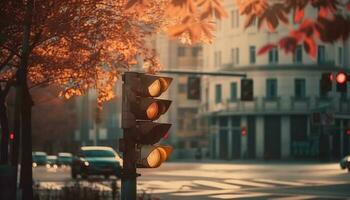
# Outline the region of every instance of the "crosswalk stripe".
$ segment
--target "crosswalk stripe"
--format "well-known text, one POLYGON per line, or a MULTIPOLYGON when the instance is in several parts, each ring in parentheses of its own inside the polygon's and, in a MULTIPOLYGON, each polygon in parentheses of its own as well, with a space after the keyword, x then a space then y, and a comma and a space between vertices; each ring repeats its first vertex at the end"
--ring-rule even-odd
POLYGON ((228 183, 242 185, 246 186, 259 187, 273 187, 273 185, 261 183, 259 183, 251 181, 236 179, 228 179, 230 180, 225 180, 226 183, 228 183))
POLYGON ((281 185, 296 186, 305 186, 305 184, 303 183, 298 182, 284 181, 277 180, 265 179, 254 179, 254 181, 266 183, 276 184, 281 185))
POLYGON ((194 180, 193 183, 200 185, 212 187, 220 189, 237 189, 241 188, 241 186, 228 184, 218 182, 214 181, 198 180, 194 180))
POLYGON ((212 190, 200 190, 202 191, 187 192, 177 193, 173 193, 169 195, 180 196, 206 196, 218 194, 225 194, 235 192, 234 190, 214 190, 216 191, 212 190))
POLYGON ((211 198, 226 199, 236 199, 247 198, 260 197, 267 196, 270 194, 262 193, 249 193, 245 194, 228 194, 216 195, 210 196, 211 198))
POLYGON ((317 196, 313 196, 305 195, 299 196, 300 195, 296 196, 284 197, 274 198, 270 200, 304 200, 317 198, 317 196))

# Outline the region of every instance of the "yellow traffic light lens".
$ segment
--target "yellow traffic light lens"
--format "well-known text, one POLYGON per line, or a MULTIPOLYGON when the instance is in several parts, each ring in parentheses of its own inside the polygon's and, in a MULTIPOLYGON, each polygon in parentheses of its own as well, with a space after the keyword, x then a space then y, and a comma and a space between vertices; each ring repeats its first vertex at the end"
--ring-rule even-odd
POLYGON ((162 160, 161 162, 161 157, 160 153, 158 149, 153 149, 149 154, 147 158, 147 163, 149 167, 153 168, 157 167, 161 164, 162 160))
POLYGON ((159 112, 159 108, 157 103, 155 102, 154 102, 150 104, 146 111, 146 112, 148 119, 152 120, 157 118, 159 112))
POLYGON ((161 91, 161 82, 159 80, 155 80, 148 88, 149 95, 153 97, 158 96, 160 95, 161 91))

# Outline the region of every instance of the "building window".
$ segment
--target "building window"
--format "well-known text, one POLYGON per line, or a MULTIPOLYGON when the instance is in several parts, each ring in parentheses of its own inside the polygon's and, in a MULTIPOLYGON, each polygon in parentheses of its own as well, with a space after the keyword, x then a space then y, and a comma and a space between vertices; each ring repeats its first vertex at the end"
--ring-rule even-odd
POLYGON ((249 51, 250 64, 255 64, 256 62, 256 47, 254 46, 250 46, 249 51))
POLYGON ((232 82, 230 85, 230 101, 232 102, 237 100, 237 84, 236 82, 232 82))
POLYGON ((269 99, 276 99, 277 97, 277 79, 267 79, 266 82, 266 98, 269 99))
POLYGON ((301 45, 298 45, 295 50, 294 56, 293 57, 293 61, 294 63, 298 63, 298 64, 302 63, 303 58, 303 54, 302 47, 301 45))
POLYGON ((305 79, 295 79, 295 98, 298 99, 305 99, 306 95, 306 83, 305 79))
POLYGON ((222 101, 222 88, 221 84, 216 84, 215 89, 215 103, 221 103, 222 101))
POLYGON ((181 93, 185 93, 186 91, 186 86, 187 88, 186 84, 184 84, 180 83, 179 85, 178 83, 178 92, 181 93))
POLYGON ((235 10, 231 11, 231 27, 234 28, 238 28, 239 26, 239 12, 238 10, 235 10))
POLYGON ((278 55, 279 57, 278 53, 278 49, 276 48, 275 48, 269 51, 269 62, 270 64, 274 64, 278 63, 278 55))
POLYGON ((233 65, 238 64, 239 64, 239 48, 232 48, 231 51, 231 62, 233 65))
POLYGON ((339 65, 342 65, 343 63, 343 49, 344 48, 340 47, 338 49, 338 61, 339 65))
POLYGON ((221 51, 218 51, 214 52, 214 63, 215 67, 221 67, 221 51))
POLYGON ((179 52, 177 52, 179 57, 181 57, 185 56, 185 47, 178 47, 177 51, 179 52))
POLYGON ((201 51, 203 49, 200 47, 193 47, 192 50, 192 57, 197 57, 201 51))
POLYGON ((325 46, 323 45, 319 45, 318 48, 318 63, 320 64, 325 63, 326 59, 325 50, 325 46))

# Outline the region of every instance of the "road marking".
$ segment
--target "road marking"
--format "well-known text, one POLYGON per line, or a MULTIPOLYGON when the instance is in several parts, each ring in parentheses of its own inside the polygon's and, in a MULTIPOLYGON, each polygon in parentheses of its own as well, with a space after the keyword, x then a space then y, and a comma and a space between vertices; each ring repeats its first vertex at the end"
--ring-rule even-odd
POLYGON ((57 182, 40 182, 39 184, 39 188, 49 189, 56 190, 61 190, 63 186, 64 185, 57 182))
POLYGON ((219 194, 224 194, 236 192, 233 190, 219 190, 215 191, 211 190, 206 190, 204 191, 199 191, 189 192, 177 193, 173 193, 169 195, 180 196, 205 196, 219 194))
POLYGON ((305 195, 301 196, 297 195, 299 196, 282 197, 270 199, 273 200, 304 200, 309 199, 320 198, 316 196, 311 196, 305 195))
POLYGON ((336 181, 320 180, 298 180, 301 182, 308 184, 323 185, 341 184, 349 183, 350 182, 344 181, 336 181))
POLYGON ((249 186, 256 187, 273 187, 273 185, 261 183, 254 182, 245 180, 237 179, 228 179, 230 180, 226 180, 223 182, 234 184, 249 186))
POLYGON ((236 185, 227 184, 213 181, 199 180, 195 180, 192 182, 198 185, 200 185, 212 187, 220 189, 237 189, 241 188, 240 186, 236 185))
POLYGON ((226 194, 210 196, 211 198, 226 199, 236 199, 247 198, 258 197, 267 196, 271 194, 261 193, 250 193, 248 194, 226 194))
POLYGON ((285 181, 276 180, 266 179, 254 179, 254 181, 262 182, 267 183, 269 183, 281 185, 296 186, 306 186, 304 185, 306 184, 297 182, 285 181))

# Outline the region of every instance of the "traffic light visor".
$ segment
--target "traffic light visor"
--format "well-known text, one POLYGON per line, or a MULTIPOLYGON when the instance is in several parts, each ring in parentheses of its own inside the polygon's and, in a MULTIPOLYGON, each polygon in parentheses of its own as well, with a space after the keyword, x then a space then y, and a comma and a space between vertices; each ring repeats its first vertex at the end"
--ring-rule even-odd
POLYGON ((146 121, 138 121, 137 124, 137 128, 135 131, 135 132, 137 135, 137 142, 141 144, 155 144, 167 134, 171 126, 171 124, 163 123, 157 123, 146 121))

